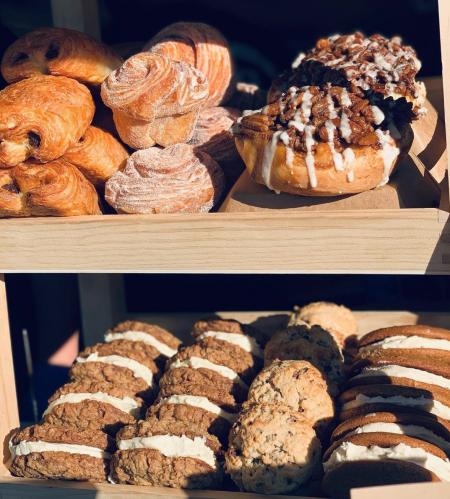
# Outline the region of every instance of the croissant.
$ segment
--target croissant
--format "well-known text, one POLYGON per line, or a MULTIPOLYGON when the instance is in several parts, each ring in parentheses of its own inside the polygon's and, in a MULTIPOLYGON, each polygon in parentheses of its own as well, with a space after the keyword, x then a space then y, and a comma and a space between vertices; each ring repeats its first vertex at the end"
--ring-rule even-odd
POLYGON ((206 212, 212 209, 221 197, 224 186, 224 176, 220 167, 210 156, 202 152, 195 152, 192 146, 185 144, 177 144, 164 149, 155 147, 133 153, 130 157, 124 170, 116 173, 106 182, 105 193, 106 200, 118 213, 185 213, 206 212))
POLYGON ((100 214, 97 192, 90 182, 81 174, 75 166, 62 159, 44 164, 29 162, 18 165, 12 169, 0 171, 0 217, 53 216, 71 216, 100 214))
POLYGON ((0 92, 0 167, 12 167, 32 157, 41 162, 51 161, 63 155, 67 149, 77 143, 85 132, 94 115, 94 103, 88 88, 74 80, 65 77, 47 76, 37 76, 12 84, 0 92))
POLYGON ((177 22, 166 27, 157 34, 145 45, 144 49, 164 55, 173 60, 186 62, 194 66, 204 74, 208 79, 210 91, 206 106, 216 106, 225 101, 231 96, 233 89, 232 84, 233 68, 231 55, 228 43, 221 33, 213 27, 203 23, 177 22))
POLYGON ((63 157, 78 168, 84 175, 89 180, 96 186, 103 185, 113 174, 124 166, 129 155, 123 146, 109 133, 97 127, 90 126, 79 142, 67 150, 63 157))
POLYGON ((200 107, 204 104, 208 96, 208 84, 205 77, 193 67, 185 63, 172 61, 162 55, 145 52, 131 57, 118 69, 109 75, 102 85, 101 94, 104 103, 112 109, 117 130, 122 140, 133 148, 140 149, 158 144, 164 146, 187 141, 191 138, 200 107))
POLYGON ((104 44, 83 33, 68 29, 51 27, 39 29, 31 32, 18 39, 5 51, 1 65, 1 71, 6 81, 13 82, 34 76, 44 74, 69 77, 82 82, 94 85, 100 85, 112 70, 120 66, 122 59, 114 51, 104 44))

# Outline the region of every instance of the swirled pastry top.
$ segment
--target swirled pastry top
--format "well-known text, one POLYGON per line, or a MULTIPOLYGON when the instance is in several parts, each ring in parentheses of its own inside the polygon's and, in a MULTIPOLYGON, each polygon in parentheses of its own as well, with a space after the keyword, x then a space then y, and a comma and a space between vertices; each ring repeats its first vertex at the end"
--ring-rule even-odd
POLYGON ((104 44, 83 33, 69 29, 49 27, 35 30, 18 39, 5 51, 1 65, 1 71, 6 81, 12 82, 38 75, 47 74, 58 76, 66 76, 82 82, 97 85, 101 84, 108 74, 119 66, 123 60, 114 51, 104 44))

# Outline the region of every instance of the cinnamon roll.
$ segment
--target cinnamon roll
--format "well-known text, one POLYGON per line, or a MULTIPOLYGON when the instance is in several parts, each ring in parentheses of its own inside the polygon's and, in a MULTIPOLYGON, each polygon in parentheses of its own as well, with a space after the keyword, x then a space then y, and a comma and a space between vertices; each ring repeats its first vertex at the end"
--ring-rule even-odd
POLYGON ((164 55, 170 59, 187 63, 201 71, 206 77, 209 83, 210 92, 207 101, 207 106, 216 106, 226 101, 230 96, 233 90, 231 82, 233 74, 231 53, 227 42, 221 33, 213 27, 203 23, 177 22, 166 27, 157 34, 143 48, 147 50, 164 55))
POLYGON ((64 158, 78 168, 83 174, 89 180, 96 186, 101 186, 117 171, 123 168, 129 155, 121 143, 109 133, 97 127, 90 126, 85 133, 77 143, 66 151, 64 158))
POLYGON ((253 179, 275 191, 312 196, 330 196, 362 192, 386 184, 399 159, 410 147, 413 136, 409 123, 412 118, 411 104, 402 99, 395 101, 391 98, 370 101, 347 89, 345 82, 322 82, 322 86, 291 87, 277 100, 258 111, 243 117, 236 129, 236 145, 253 179))
POLYGON ((54 216, 71 216, 100 214, 97 192, 90 182, 79 172, 77 168, 63 159, 43 164, 29 162, 21 164, 9 170, 0 171, 0 217, 54 216))
POLYGON ((1 65, 1 71, 6 81, 13 82, 34 76, 45 75, 66 76, 87 84, 97 85, 101 84, 111 71, 119 67, 123 60, 115 52, 104 44, 83 33, 69 29, 49 27, 35 30, 23 36, 17 40, 5 51, 1 65))
POLYGON ((156 147, 138 151, 131 155, 124 170, 116 173, 106 182, 105 195, 106 200, 118 213, 187 213, 206 212, 212 209, 221 197, 224 185, 224 177, 221 168, 210 156, 202 152, 195 152, 192 146, 185 144, 177 144, 164 149, 160 149, 156 147))
POLYGON ((20 81, 9 86, 0 92, 0 167, 12 167, 30 158, 43 162, 50 161, 60 157, 72 146, 78 142, 85 132, 93 118, 95 106, 88 88, 74 80, 65 77, 47 76, 37 76, 20 81))
POLYGON ((193 67, 183 62, 177 62, 155 53, 144 52, 131 57, 118 69, 109 75, 102 85, 101 94, 104 103, 113 110, 113 114, 118 133, 124 142, 134 148, 139 149, 150 147, 156 144, 166 146, 181 142, 186 142, 191 138, 200 108, 204 105, 208 96, 208 83, 204 75, 193 67))

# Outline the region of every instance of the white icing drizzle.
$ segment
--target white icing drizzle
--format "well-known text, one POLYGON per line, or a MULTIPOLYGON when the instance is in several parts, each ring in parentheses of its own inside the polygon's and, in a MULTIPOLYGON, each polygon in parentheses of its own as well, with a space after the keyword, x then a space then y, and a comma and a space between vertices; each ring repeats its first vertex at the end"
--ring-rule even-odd
POLYGON ((262 167, 262 177, 265 184, 269 189, 274 190, 272 186, 271 181, 272 166, 274 157, 276 150, 278 140, 280 136, 283 132, 279 131, 275 131, 272 136, 271 140, 265 147, 263 156, 262 167))
POLYGON ((340 97, 341 106, 346 107, 350 107, 352 106, 352 102, 350 98, 346 88, 342 88, 341 94, 340 97))
POLYGON ((344 164, 347 168, 347 181, 351 183, 352 182, 354 181, 354 172, 352 168, 351 170, 351 164, 352 166, 354 159, 355 161, 355 155, 353 151, 349 146, 348 148, 344 149, 343 154, 344 160, 344 164))
POLYGON ((352 132, 349 119, 347 115, 343 110, 341 114, 340 127, 340 131, 341 135, 344 140, 349 143, 352 132))
POLYGON ((380 125, 384 120, 385 119, 385 115, 384 114, 378 106, 373 105, 371 108, 372 112, 375 122, 376 125, 380 125))
POLYGON ((378 185, 378 187, 385 185, 389 180, 389 175, 392 167, 395 161, 398 156, 400 151, 396 146, 388 131, 384 132, 380 129, 375 131, 377 136, 382 147, 382 155, 384 164, 384 168, 383 177, 381 181, 378 185))
POLYGON ((313 153, 312 148, 316 143, 313 137, 314 126, 308 125, 305 128, 305 143, 307 151, 305 160, 306 160, 307 169, 311 187, 316 188, 318 184, 315 169, 315 162, 313 153))
POLYGON ((340 153, 336 151, 334 141, 334 132, 336 128, 331 120, 326 120, 325 126, 327 131, 328 141, 328 145, 332 154, 334 164, 336 171, 344 171, 344 163, 342 157, 340 153))

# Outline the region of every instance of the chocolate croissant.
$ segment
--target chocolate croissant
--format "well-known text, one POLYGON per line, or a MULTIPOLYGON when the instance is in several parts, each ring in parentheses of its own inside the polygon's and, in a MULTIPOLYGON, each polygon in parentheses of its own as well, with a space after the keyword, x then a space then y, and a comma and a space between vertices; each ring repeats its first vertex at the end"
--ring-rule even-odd
POLYGON ((61 157, 68 149, 79 141, 88 127, 94 115, 94 103, 90 92, 85 86, 72 79, 64 77, 48 76, 36 76, 10 85, 0 92, 0 167, 6 168, 14 166, 30 158, 43 162, 49 161, 61 157))
POLYGON ((228 43, 221 33, 213 27, 203 23, 177 22, 166 27, 157 34, 145 45, 143 49, 161 54, 173 60, 185 62, 197 68, 207 77, 210 89, 207 106, 216 106, 226 101, 230 96, 233 90, 232 81, 233 72, 231 55, 228 43))
POLYGON ((56 216, 71 216, 100 214, 97 192, 90 182, 85 178, 77 168, 63 159, 43 164, 29 162, 21 164, 11 169, 0 171, 0 217, 56 216))
POLYGON ((220 167, 210 156, 202 152, 195 152, 192 146, 185 144, 177 144, 164 149, 155 147, 133 153, 130 157, 124 170, 118 172, 107 181, 105 189, 105 199, 118 213, 187 213, 206 212, 212 209, 221 197, 224 186, 224 176, 220 167))
POLYGON ((51 27, 39 29, 31 32, 18 39, 5 51, 1 65, 1 71, 6 81, 13 82, 34 76, 45 74, 69 77, 84 83, 95 85, 101 84, 111 71, 120 66, 122 60, 114 51, 104 44, 83 33, 68 29, 51 27))
POLYGON ((117 171, 123 168, 129 155, 126 150, 114 136, 107 132, 94 126, 90 126, 78 143, 67 150, 63 157, 78 168, 84 175, 89 180, 96 186, 101 186, 117 171))
POLYGON ((205 103, 208 96, 208 82, 202 73, 186 63, 173 61, 159 54, 144 52, 131 57, 118 69, 109 75, 102 85, 101 94, 104 103, 113 110, 114 121, 121 139, 127 144, 136 149, 146 148, 156 144, 164 146, 187 141, 191 138, 199 110, 205 103))

